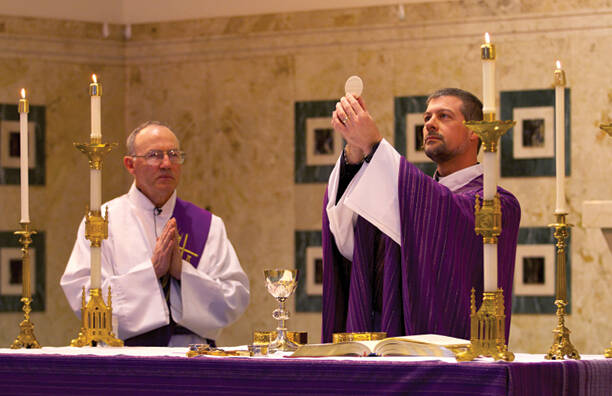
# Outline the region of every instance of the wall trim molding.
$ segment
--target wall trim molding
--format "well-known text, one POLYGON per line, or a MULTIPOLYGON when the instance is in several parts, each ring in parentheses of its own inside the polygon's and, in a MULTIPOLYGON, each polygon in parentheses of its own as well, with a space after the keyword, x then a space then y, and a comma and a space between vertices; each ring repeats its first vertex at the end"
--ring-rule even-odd
MULTIPOLYGON (((496 43, 533 35, 564 39, 569 34, 600 34, 604 36, 612 34, 612 10, 534 14, 426 21, 419 23, 399 23, 395 21, 384 24, 365 26, 346 26, 278 31, 200 34, 188 30, 182 38, 137 39, 127 40, 114 38, 104 39, 8 33, 0 34, 0 58, 35 58, 47 61, 113 65, 178 63, 224 59, 237 59, 276 54, 280 55, 305 54, 324 51, 348 51, 421 48, 430 46, 432 42, 452 43, 477 46, 484 31, 491 32, 496 43)), ((147 25, 140 25, 138 36, 144 36, 147 25)))

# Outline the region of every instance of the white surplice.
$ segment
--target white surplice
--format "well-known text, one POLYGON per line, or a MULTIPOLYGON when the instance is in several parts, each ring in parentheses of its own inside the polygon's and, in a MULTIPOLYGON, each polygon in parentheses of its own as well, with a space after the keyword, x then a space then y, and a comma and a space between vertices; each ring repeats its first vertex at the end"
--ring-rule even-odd
MULTIPOLYGON (((125 339, 159 328, 169 323, 169 314, 163 291, 155 273, 151 260, 157 236, 161 236, 164 226, 171 217, 176 201, 176 191, 161 209, 161 213, 156 214, 154 204, 133 184, 128 193, 103 204, 103 214, 108 207, 108 239, 102 241, 102 294, 106 300, 109 285, 111 287, 113 315, 118 319, 118 338, 125 339)), ((206 244, 197 268, 183 260, 180 283, 171 276, 170 303, 173 320, 203 338, 216 339, 223 328, 236 320, 245 310, 249 301, 249 281, 227 236, 222 219, 213 214, 206 244)), ((85 225, 84 219, 80 224, 75 245, 60 283, 74 312, 80 317, 82 286, 88 291, 90 283, 90 242, 84 238, 85 225)), ((203 341, 193 336, 174 335, 169 345, 203 341)))
MULTIPOLYGON (((354 226, 359 215, 375 226, 401 246, 401 229, 399 209, 398 184, 400 159, 400 155, 387 140, 383 139, 380 143, 370 162, 365 162, 351 181, 336 205, 336 201, 340 172, 340 161, 344 161, 342 153, 330 176, 328 187, 328 202, 326 209, 330 224, 330 228, 340 253, 347 259, 352 261, 354 244, 354 226)), ((476 164, 453 173, 445 177, 439 178, 438 182, 453 191, 462 187, 475 178, 483 174, 482 164, 476 164)))

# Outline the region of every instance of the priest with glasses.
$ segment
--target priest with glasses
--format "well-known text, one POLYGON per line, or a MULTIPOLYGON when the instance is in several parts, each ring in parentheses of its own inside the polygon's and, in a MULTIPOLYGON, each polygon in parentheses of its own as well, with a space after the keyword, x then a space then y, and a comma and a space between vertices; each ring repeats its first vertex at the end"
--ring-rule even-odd
MULTIPOLYGON (((156 121, 148 121, 135 129, 127 138, 127 154, 123 159, 124 166, 134 178, 134 182, 127 193, 102 205, 102 214, 108 209, 108 238, 102 242, 102 290, 104 295, 110 285, 112 293, 113 316, 118 320, 117 336, 131 346, 184 346, 195 343, 208 343, 213 345, 221 330, 236 320, 245 310, 249 301, 249 281, 227 236, 223 220, 211 213, 177 197, 176 191, 186 154, 180 148, 178 139, 168 126, 156 121)), ((85 239, 85 220, 79 226, 76 242, 60 283, 74 312, 80 316, 82 287, 90 288, 90 242, 85 239)))

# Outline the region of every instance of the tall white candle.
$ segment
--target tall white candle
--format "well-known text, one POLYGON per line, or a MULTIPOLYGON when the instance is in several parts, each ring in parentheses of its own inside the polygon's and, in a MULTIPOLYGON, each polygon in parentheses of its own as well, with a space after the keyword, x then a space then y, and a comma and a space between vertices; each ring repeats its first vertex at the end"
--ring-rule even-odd
POLYGON ((101 139, 101 105, 102 85, 98 82, 95 73, 92 76, 92 81, 93 81, 90 85, 91 107, 91 139, 99 142, 101 139))
MULTIPOLYGON (((493 121, 495 117, 496 106, 495 101, 495 46, 491 42, 489 33, 485 33, 485 43, 481 45, 482 76, 483 86, 483 110, 485 121, 493 121)), ((483 256, 484 266, 483 270, 484 280, 484 291, 487 292, 497 291, 497 244, 489 243, 483 243, 483 256)), ((493 200, 497 189, 497 157, 495 152, 484 151, 483 156, 483 166, 484 170, 483 179, 483 200, 493 200)))
POLYGON ((497 269, 497 252, 498 244, 483 244, 483 254, 485 266, 484 267, 484 291, 489 292, 493 292, 497 290, 498 286, 497 282, 498 278, 497 269))
POLYGON ((26 95, 25 89, 22 89, 18 108, 20 116, 20 172, 21 194, 21 223, 30 223, 29 212, 29 178, 28 174, 29 170, 28 149, 28 120, 29 104, 26 95))
POLYGON ((561 66, 561 62, 557 60, 554 75, 555 97, 555 147, 556 169, 556 206, 555 213, 567 213, 565 190, 565 108, 564 110, 565 97, 564 92, 566 83, 565 74, 561 66))
MULTIPOLYGON (((498 286, 497 261, 497 244, 485 243, 483 244, 484 278, 484 291, 489 292, 496 291, 498 286)), ((497 187, 497 157, 495 152, 491 152, 485 151, 483 154, 483 164, 484 170, 483 179, 483 200, 492 200, 494 199, 497 187)))
MULTIPOLYGON (((101 131, 101 105, 102 85, 98 82, 95 74, 93 74, 89 90, 91 101, 91 133, 90 138, 92 144, 100 144, 102 136, 101 131)), ((101 205, 101 169, 90 169, 90 210, 100 215, 101 205)), ((96 246, 91 246, 91 282, 90 287, 94 289, 101 289, 101 248, 96 246)))
POLYGON ((90 288, 95 289, 101 289, 101 248, 99 247, 91 246, 91 279, 90 288))
POLYGON ((101 207, 101 170, 97 169, 90 169, 90 210, 93 211, 99 212, 101 207))
POLYGON ((497 185, 497 156, 495 152, 491 152, 485 151, 483 154, 483 195, 485 200, 492 200, 495 196, 497 185))
POLYGON ((485 42, 481 47, 482 72, 483 82, 483 113, 494 113, 496 108, 495 103, 495 46, 490 41, 489 32, 485 33, 485 42))

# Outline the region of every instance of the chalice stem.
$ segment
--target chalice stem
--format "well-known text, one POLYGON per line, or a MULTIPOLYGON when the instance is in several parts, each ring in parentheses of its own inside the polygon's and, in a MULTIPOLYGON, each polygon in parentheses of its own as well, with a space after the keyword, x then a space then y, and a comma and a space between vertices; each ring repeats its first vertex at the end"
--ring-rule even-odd
POLYGON ((279 310, 281 313, 280 317, 278 320, 277 334, 279 335, 278 339, 285 339, 286 335, 286 329, 287 331, 285 320, 286 320, 285 301, 284 299, 279 299, 279 310))

